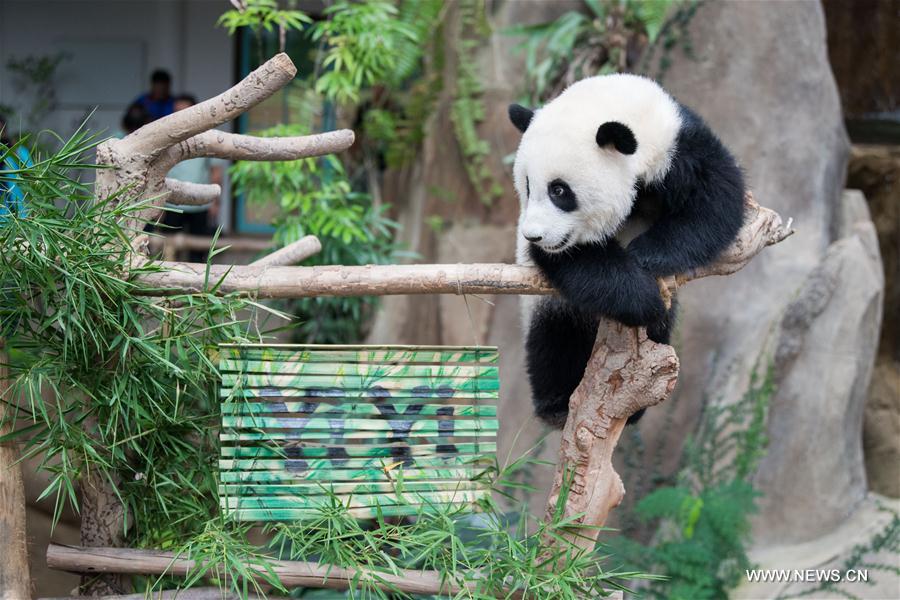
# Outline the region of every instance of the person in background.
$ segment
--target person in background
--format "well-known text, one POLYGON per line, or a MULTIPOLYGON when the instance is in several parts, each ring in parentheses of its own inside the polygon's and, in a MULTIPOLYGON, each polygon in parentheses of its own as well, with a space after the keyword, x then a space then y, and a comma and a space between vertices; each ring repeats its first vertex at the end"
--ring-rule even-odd
POLYGON ((4 116, 0 115, 0 224, 4 221, 8 214, 15 213, 21 218, 27 217, 27 207, 25 201, 25 194, 16 182, 19 177, 16 171, 33 165, 30 153, 23 143, 16 146, 9 135, 7 122, 4 116))
MULTIPOLYGON (((168 211, 164 214, 163 223, 168 227, 181 230, 185 233, 196 235, 212 235, 216 229, 215 218, 218 213, 218 200, 206 205, 194 206, 166 204, 167 208, 180 210, 181 212, 168 211)), ((187 182, 202 184, 221 184, 223 171, 221 162, 207 157, 199 157, 180 162, 168 172, 167 177, 187 182)), ((197 103, 192 95, 184 94, 174 99, 174 111, 184 110, 197 103)), ((205 262, 207 253, 192 251, 189 258, 190 262, 205 262)))
POLYGON ((150 90, 136 99, 134 104, 138 104, 143 107, 147 114, 150 122, 170 114, 174 111, 174 100, 171 94, 171 76, 166 70, 158 69, 152 73, 150 90))
POLYGON ((132 103, 126 110, 122 117, 120 124, 120 128, 116 133, 114 137, 118 138, 122 138, 132 133, 144 125, 150 122, 149 116, 143 106, 137 103, 132 103))

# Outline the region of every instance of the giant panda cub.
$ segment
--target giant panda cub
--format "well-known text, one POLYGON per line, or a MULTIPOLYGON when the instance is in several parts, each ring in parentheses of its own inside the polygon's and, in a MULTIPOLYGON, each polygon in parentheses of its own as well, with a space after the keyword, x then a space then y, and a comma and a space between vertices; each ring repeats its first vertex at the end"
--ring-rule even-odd
POLYGON ((745 189, 742 174, 731 154, 698 115, 671 98, 655 81, 635 75, 619 74, 593 77, 577 82, 537 111, 511 104, 508 117, 523 134, 514 163, 514 181, 521 205, 517 237, 517 259, 520 264, 537 265, 559 292, 559 297, 523 297, 527 366, 536 414, 547 423, 562 428, 567 415, 569 398, 583 376, 601 316, 629 325, 645 327, 651 340, 668 344, 674 319, 674 307, 667 311, 655 279, 685 272, 710 263, 733 241, 742 225, 745 189))

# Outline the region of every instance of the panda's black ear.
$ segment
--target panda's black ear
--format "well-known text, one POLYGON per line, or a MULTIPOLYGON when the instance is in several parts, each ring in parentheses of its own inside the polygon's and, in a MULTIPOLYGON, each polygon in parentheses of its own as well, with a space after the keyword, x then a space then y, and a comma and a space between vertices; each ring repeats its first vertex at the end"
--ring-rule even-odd
POLYGON ((532 110, 517 104, 511 104, 508 108, 508 112, 510 120, 515 127, 521 132, 524 133, 527 129, 534 115, 534 111, 532 110))
POLYGON ((627 126, 619 122, 614 121, 610 121, 601 125, 598 129, 596 136, 596 142, 601 147, 612 144, 618 152, 627 155, 634 154, 637 148, 637 142, 631 129, 627 126))

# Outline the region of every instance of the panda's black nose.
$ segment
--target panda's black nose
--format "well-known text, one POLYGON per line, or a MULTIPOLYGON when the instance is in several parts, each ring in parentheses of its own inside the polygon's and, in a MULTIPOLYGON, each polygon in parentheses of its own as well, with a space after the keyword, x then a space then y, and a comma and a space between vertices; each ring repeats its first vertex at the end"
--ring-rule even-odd
POLYGON ((525 236, 526 240, 530 242, 538 242, 542 240, 542 236, 525 236))

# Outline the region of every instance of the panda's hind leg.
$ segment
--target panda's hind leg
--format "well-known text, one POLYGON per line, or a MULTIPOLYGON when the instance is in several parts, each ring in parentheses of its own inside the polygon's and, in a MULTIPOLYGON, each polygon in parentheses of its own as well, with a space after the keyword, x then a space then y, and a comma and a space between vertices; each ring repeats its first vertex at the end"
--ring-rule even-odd
POLYGON ((537 303, 531 316, 526 344, 527 370, 532 390, 533 401, 536 415, 552 427, 562 428, 566 420, 570 396, 581 381, 595 341, 599 320, 575 309, 562 298, 548 297, 537 303))

